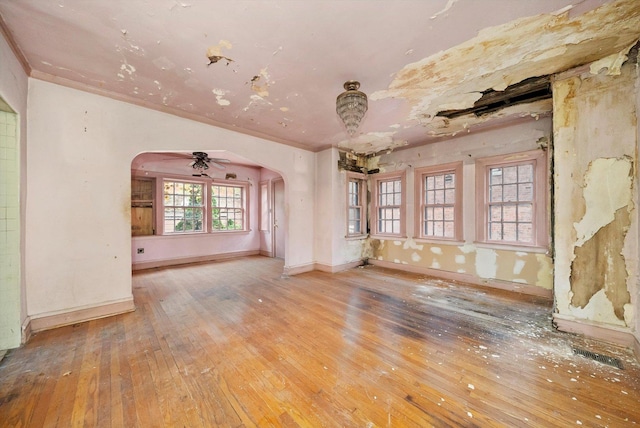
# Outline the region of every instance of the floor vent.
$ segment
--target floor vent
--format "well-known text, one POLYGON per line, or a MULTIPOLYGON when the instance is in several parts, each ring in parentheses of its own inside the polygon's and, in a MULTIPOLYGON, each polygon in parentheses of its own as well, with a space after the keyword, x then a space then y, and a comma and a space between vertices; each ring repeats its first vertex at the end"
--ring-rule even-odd
POLYGON ((596 361, 605 364, 615 367, 619 369, 623 369, 622 363, 620 359, 601 354, 596 353, 582 349, 578 348, 573 348, 573 353, 596 361))

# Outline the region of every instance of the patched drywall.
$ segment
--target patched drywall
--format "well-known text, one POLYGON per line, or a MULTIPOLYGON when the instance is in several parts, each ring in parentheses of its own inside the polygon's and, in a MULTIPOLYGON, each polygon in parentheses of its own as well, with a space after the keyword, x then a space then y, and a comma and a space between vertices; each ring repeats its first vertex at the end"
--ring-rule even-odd
POLYGON ((629 94, 634 93, 638 72, 636 66, 630 63, 620 66, 618 58, 626 58, 627 48, 618 55, 613 55, 607 60, 592 64, 588 71, 568 73, 557 77, 553 83, 554 99, 554 156, 555 172, 554 181, 555 257, 554 292, 558 316, 618 326, 632 326, 635 321, 633 295, 637 293, 638 258, 637 205, 637 115, 635 101, 629 94))
POLYGON ((552 262, 550 257, 531 252, 519 252, 507 250, 483 248, 472 244, 462 245, 439 243, 422 243, 418 245, 408 245, 413 239, 399 240, 386 240, 372 239, 370 247, 370 258, 374 260, 386 261, 398 264, 433 270, 436 275, 438 270, 443 274, 456 273, 458 278, 473 282, 494 281, 504 281, 530 285, 548 290, 552 289, 552 262))

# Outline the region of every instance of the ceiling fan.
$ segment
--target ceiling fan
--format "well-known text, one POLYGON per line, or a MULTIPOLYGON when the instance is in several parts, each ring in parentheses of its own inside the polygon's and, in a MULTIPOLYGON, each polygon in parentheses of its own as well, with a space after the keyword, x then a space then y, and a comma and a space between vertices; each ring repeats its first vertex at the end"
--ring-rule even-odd
POLYGON ((192 153, 194 159, 189 164, 193 169, 198 171, 198 173, 191 174, 194 176, 208 176, 205 171, 211 166, 223 170, 226 168, 221 164, 230 163, 229 159, 219 158, 210 158, 206 152, 201 152, 197 151, 192 153))

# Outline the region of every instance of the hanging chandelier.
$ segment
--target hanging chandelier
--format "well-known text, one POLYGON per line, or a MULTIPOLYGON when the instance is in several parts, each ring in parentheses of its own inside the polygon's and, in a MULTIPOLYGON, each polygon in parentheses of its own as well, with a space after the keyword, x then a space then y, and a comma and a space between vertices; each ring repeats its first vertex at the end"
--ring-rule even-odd
POLYGON ((358 81, 351 80, 344 83, 345 92, 341 93, 337 98, 336 103, 336 109, 337 113, 344 123, 350 136, 353 136, 358 128, 360 123, 368 108, 367 97, 363 92, 358 91, 360 84, 358 81))

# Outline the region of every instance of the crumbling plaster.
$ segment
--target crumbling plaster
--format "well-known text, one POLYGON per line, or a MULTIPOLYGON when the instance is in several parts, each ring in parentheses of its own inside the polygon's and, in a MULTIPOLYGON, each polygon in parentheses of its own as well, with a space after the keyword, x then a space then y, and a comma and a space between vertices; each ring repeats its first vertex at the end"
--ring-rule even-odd
MULTIPOLYGON (((430 136, 453 136, 490 120, 530 115, 537 116, 550 112, 551 104, 549 100, 521 105, 480 117, 470 114, 451 120, 436 115, 439 111, 469 108, 489 89, 500 90, 531 77, 550 75, 618 53, 634 44, 640 35, 640 4, 635 0, 621 0, 611 2, 577 17, 570 17, 571 8, 566 8, 554 14, 545 14, 517 19, 509 23, 481 30, 477 36, 461 44, 406 66, 396 74, 388 89, 372 93, 371 100, 398 98, 406 100, 411 109, 407 121, 421 124, 430 136)), ((612 65, 608 58, 605 65, 612 65)))
POLYGON ((554 156, 555 290, 556 312, 562 317, 624 327, 633 327, 637 292, 638 257, 637 208, 637 123, 636 100, 628 94, 634 94, 639 71, 635 65, 628 63, 621 67, 602 67, 599 62, 594 68, 566 73, 556 77, 553 84, 554 96, 554 156))

